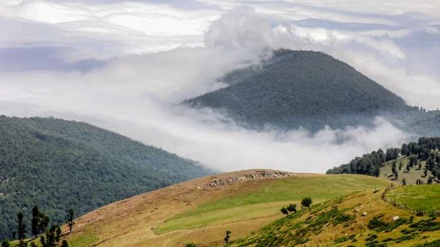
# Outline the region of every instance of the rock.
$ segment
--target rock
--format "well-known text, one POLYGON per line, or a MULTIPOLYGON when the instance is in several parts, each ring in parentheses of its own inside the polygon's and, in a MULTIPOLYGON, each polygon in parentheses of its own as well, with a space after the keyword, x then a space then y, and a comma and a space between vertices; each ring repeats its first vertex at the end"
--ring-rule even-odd
POLYGON ((363 211, 362 216, 367 216, 367 214, 368 213, 364 212, 363 211))
POLYGON ((399 216, 395 216, 392 218, 395 222, 396 221, 401 218, 399 216))

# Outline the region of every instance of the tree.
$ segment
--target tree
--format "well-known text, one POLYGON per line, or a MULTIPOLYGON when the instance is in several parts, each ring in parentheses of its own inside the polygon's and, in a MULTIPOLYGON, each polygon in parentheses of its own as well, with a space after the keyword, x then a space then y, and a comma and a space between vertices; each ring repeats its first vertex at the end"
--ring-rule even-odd
POLYGON ((420 185, 424 183, 423 180, 419 179, 417 179, 416 182, 417 185, 420 185))
POLYGON ((433 178, 431 177, 429 177, 427 182, 428 184, 432 184, 433 182, 433 178))
POLYGON ((296 207, 298 205, 294 204, 289 204, 289 207, 288 205, 287 210, 290 212, 292 212, 296 213, 297 212, 296 207))
POLYGON ((74 224, 74 211, 71 207, 69 210, 68 208, 68 219, 69 233, 72 233, 74 224))
POLYGON ((407 183, 405 178, 403 178, 402 181, 402 185, 404 185, 404 187, 407 183))
POLYGON ((403 162, 401 160, 399 163, 399 171, 401 171, 403 166, 403 162))
POLYGON ((226 232, 226 236, 225 236, 224 240, 226 244, 229 244, 231 231, 227 230, 226 232))
POLYGON ((280 211, 287 216, 289 213, 288 209, 286 207, 282 207, 280 211))
POLYGON ((424 171, 424 177, 426 177, 428 172, 428 170, 426 168, 424 171))
POLYGON ((39 210, 37 205, 35 205, 32 210, 32 218, 31 222, 32 228, 32 233, 36 239, 39 233, 39 230, 40 214, 39 210))
POLYGON ((396 181, 398 178, 398 174, 396 165, 396 161, 393 161, 392 168, 392 172, 395 177, 396 181))
POLYGON ((57 239, 56 233, 58 226, 56 225, 52 225, 49 230, 46 231, 45 236, 40 236, 40 241, 43 247, 56 247, 57 242, 56 237, 57 239))
MULTIPOLYGON (((63 240, 61 244, 61 247, 68 247, 68 242, 65 240, 63 240)), ((195 247, 195 245, 192 246, 195 247)))
POLYGON ((310 209, 310 205, 312 204, 312 199, 310 197, 307 197, 303 198, 301 202, 302 206, 307 207, 310 209))
POLYGON ((10 247, 10 245, 9 241, 5 240, 3 240, 1 244, 1 247, 10 247))
POLYGON ((49 217, 45 214, 41 212, 39 212, 39 223, 38 228, 40 233, 46 231, 50 221, 49 217))
POLYGON ((56 230, 55 241, 58 243, 60 240, 62 232, 60 226, 57 226, 55 232, 56 230))
POLYGON ((23 217, 24 217, 22 212, 18 212, 20 213, 17 213, 17 220, 18 226, 18 236, 20 243, 21 244, 25 238, 26 231, 26 226, 23 222, 23 217))

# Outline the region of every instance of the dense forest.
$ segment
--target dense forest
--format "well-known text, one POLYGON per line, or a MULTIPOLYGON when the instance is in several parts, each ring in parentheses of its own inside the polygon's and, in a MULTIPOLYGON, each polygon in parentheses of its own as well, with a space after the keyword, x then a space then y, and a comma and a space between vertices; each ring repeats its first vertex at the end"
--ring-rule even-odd
POLYGON ((256 126, 262 126, 269 124, 284 128, 296 128, 301 126, 313 130, 319 129, 327 125, 334 127, 371 123, 372 117, 381 113, 398 112, 409 109, 402 99, 360 73, 350 66, 323 53, 308 51, 297 51, 281 50, 275 52, 272 59, 260 66, 243 69, 228 74, 221 79, 231 86, 194 98, 183 102, 196 107, 206 107, 222 109, 231 117, 241 123, 256 126))
POLYGON ((393 161, 393 172, 396 173, 396 169, 404 169, 408 171, 411 169, 421 169, 422 162, 425 162, 425 171, 430 171, 434 179, 440 180, 440 137, 434 137, 430 138, 422 137, 416 142, 405 143, 399 148, 388 148, 385 153, 382 149, 365 154, 361 157, 356 157, 348 163, 328 170, 326 174, 361 174, 375 176, 379 176, 380 168, 388 161, 393 161), (400 157, 408 157, 408 161, 404 168, 401 162, 399 165, 396 160, 400 157))
POLYGON ((29 212, 34 205, 39 205, 42 211, 47 213, 53 223, 64 222, 67 208, 74 208, 78 216, 109 203, 141 193, 157 189, 179 182, 214 173, 200 166, 195 162, 181 158, 174 154, 129 139, 123 136, 98 128, 88 124, 51 118, 21 118, 0 116, 0 238, 11 238, 11 234, 16 228, 16 218, 17 212, 22 211, 25 219, 30 219, 29 212))
POLYGON ((422 108, 408 106, 404 100, 357 71, 352 67, 323 53, 310 51, 301 51, 279 50, 274 52, 272 58, 260 65, 237 70, 229 73, 218 80, 227 83, 227 87, 184 101, 183 104, 198 108, 209 107, 220 111, 245 127, 261 129, 268 125, 284 129, 292 129, 302 127, 311 131, 317 131, 326 126, 333 128, 341 128, 360 125, 369 126, 373 123, 375 116, 383 116, 401 128, 419 136, 433 136, 440 135, 440 128, 437 124, 440 120, 440 111, 427 112, 422 108))

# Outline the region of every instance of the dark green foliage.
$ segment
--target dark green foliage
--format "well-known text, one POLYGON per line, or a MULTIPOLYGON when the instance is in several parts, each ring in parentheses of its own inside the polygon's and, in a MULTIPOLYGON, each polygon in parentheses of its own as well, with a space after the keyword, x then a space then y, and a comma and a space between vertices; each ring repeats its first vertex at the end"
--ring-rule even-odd
POLYGON ((19 239, 21 243, 24 238, 25 240, 25 235, 27 231, 26 226, 26 225, 23 220, 24 216, 22 212, 18 212, 20 213, 17 213, 17 225, 18 239, 19 239))
POLYGON ((43 247, 56 247, 59 242, 61 235, 61 230, 59 226, 57 225, 52 225, 48 231, 46 231, 45 235, 40 236, 40 243, 41 243, 43 247))
POLYGON ((72 233, 74 224, 74 210, 71 208, 69 209, 68 210, 67 223, 69 227, 69 234, 72 233))
POLYGON ((230 240, 231 231, 227 230, 226 232, 226 236, 225 236, 224 240, 226 244, 229 244, 230 240))
POLYGON ((394 240, 396 242, 394 243, 399 243, 409 240, 414 239, 417 235, 413 233, 414 234, 405 235, 394 240))
POLYGON ((312 203, 312 199, 310 197, 306 197, 302 199, 301 204, 301 205, 310 209, 310 207, 312 203))
MULTIPOLYGON (((345 224, 350 225, 356 217, 348 215, 343 211, 338 209, 337 205, 342 201, 340 200, 333 200, 335 201, 326 202, 318 205, 310 211, 298 211, 296 214, 291 214, 276 221, 264 227, 256 234, 244 240, 239 240, 237 244, 240 246, 253 246, 264 247, 269 246, 273 247, 280 246, 301 246, 309 241, 310 237, 318 234, 330 223, 335 226, 339 224, 345 224), (304 216, 308 212, 310 212, 310 216, 304 221, 295 222, 294 220, 304 216), (325 210, 330 207, 330 210, 325 210)), ((355 242, 355 234, 348 237, 342 237, 336 241, 346 241, 349 239, 355 242)))
MULTIPOLYGON (((31 210, 34 205, 39 205, 39 210, 47 213, 54 223, 65 223, 65 213, 67 208, 74 207, 78 216, 97 208, 118 200, 211 173, 194 162, 156 148, 142 144, 117 134, 83 123, 50 118, 11 118, 0 115, 0 240, 11 236, 12 231, 17 230, 16 213, 21 210, 25 215, 25 223, 31 226, 32 215, 31 210)), ((40 231, 44 231, 47 227, 48 221, 45 226, 40 227, 40 231)))
POLYGON ((433 182, 433 178, 431 177, 429 177, 427 182, 428 184, 432 184, 433 182))
MULTIPOLYGON (((428 170, 431 171, 434 177, 440 178, 440 154, 435 151, 440 145, 440 137, 430 137, 432 138, 423 137, 419 139, 418 143, 412 142, 402 145, 403 148, 400 151, 402 155, 409 155, 409 161, 406 168, 408 170, 412 168, 418 164, 421 165, 421 161, 426 161, 426 175, 428 170)), ((375 176, 379 176, 380 168, 385 163, 383 151, 380 148, 378 151, 374 151, 371 153, 365 154, 361 157, 357 157, 346 164, 328 170, 326 174, 340 174, 344 173, 349 174, 361 174, 375 176)), ((400 149, 388 149, 387 154, 388 158, 397 158, 399 155, 395 153, 400 149)), ((393 165, 392 170, 397 180, 398 175, 396 167, 393 165)), ((399 170, 403 165, 402 160, 399 163, 399 170)), ((403 185, 407 184, 405 177, 402 181, 403 185)), ((424 183, 420 179, 419 184, 424 183)))
POLYGON ((296 207, 298 205, 294 204, 290 204, 287 206, 287 210, 290 212, 292 212, 296 213, 297 212, 296 207))
POLYGON ((429 242, 415 246, 416 247, 440 247, 440 240, 435 240, 431 242, 429 242))
POLYGON ((285 214, 287 217, 289 214, 289 212, 287 208, 286 207, 282 207, 280 211, 281 211, 281 213, 285 214))
POLYGON ((195 247, 197 246, 193 243, 188 243, 184 246, 187 247, 195 247))
POLYGON ((433 221, 435 220, 433 219, 430 219, 426 220, 422 220, 418 222, 411 224, 410 227, 415 229, 421 232, 429 232, 436 231, 440 230, 440 222, 433 221))
POLYGON ((32 221, 31 219, 32 234, 36 237, 38 236, 39 232, 40 214, 39 210, 37 205, 35 205, 32 210, 32 221))
POLYGON ((374 116, 384 113, 406 112, 411 109, 402 99, 346 64, 320 52, 280 50, 274 52, 273 58, 259 68, 247 69, 230 74, 223 79, 231 86, 188 100, 183 103, 198 107, 207 107, 225 110, 228 115, 239 122, 250 127, 261 128, 268 124, 285 129, 289 129, 301 127, 314 131, 321 129, 327 125, 333 128, 363 124, 371 124, 374 116))
POLYGON ((372 241, 376 239, 377 238, 379 237, 375 234, 371 235, 365 240, 368 241, 372 241))
POLYGON ((345 237, 338 238, 333 241, 336 243, 340 243, 345 242, 349 240, 349 238, 348 238, 344 236, 345 237))
MULTIPOLYGON (((69 246, 67 241, 65 240, 63 240, 61 244, 61 247, 68 247, 69 246)), ((195 246, 196 245, 192 246, 195 247, 195 246)))
POLYGON ((372 218, 368 223, 368 228, 377 232, 386 231, 391 231, 408 222, 408 219, 403 218, 399 218, 399 219, 392 222, 385 222, 380 219, 384 216, 383 215, 379 215, 372 218))
POLYGON ((3 240, 1 244, 1 247, 10 247, 10 245, 9 241, 5 240, 3 240))

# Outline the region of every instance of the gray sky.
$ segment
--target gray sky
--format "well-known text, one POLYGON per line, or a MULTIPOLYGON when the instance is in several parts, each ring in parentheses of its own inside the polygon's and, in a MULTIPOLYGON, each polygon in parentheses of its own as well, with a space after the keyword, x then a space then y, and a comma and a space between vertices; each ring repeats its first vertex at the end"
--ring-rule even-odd
POLYGON ((266 167, 294 171, 309 171, 320 172, 377 148, 398 145, 409 136, 380 118, 374 128, 361 127, 342 130, 324 129, 315 135, 297 129, 285 134, 271 128, 261 132, 250 131, 221 121, 222 116, 214 112, 201 112, 178 108, 174 105, 187 98, 196 96, 225 86, 217 78, 226 72, 245 65, 258 63, 260 53, 264 47, 314 50, 323 51, 349 64, 403 98, 410 104, 436 110, 440 105, 440 1, 354 1, 350 0, 244 1, 209 0, 199 1, 139 1, 103 0, 61 1, 3 0, 0 6, 0 113, 19 116, 50 115, 89 122, 204 163, 217 169, 232 170, 259 167, 266 167))

